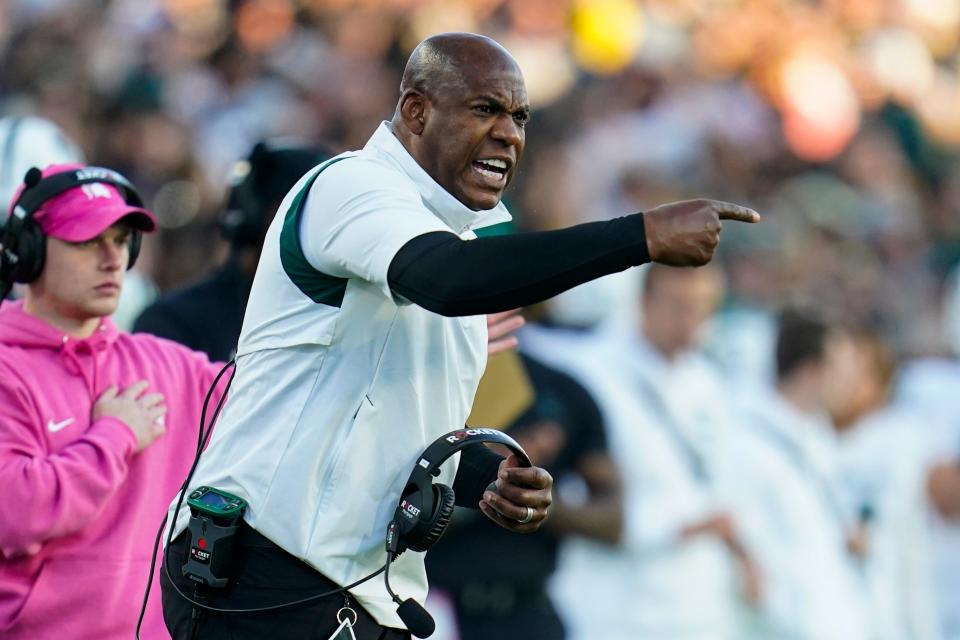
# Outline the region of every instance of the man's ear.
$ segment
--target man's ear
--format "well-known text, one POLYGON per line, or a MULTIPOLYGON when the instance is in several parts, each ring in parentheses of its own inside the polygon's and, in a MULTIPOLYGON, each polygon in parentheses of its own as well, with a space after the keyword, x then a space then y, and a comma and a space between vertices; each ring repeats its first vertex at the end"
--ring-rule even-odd
POLYGON ((421 135, 425 126, 425 115, 428 107, 426 96, 420 92, 414 89, 409 89, 401 96, 399 111, 402 120, 407 129, 415 135, 421 135))

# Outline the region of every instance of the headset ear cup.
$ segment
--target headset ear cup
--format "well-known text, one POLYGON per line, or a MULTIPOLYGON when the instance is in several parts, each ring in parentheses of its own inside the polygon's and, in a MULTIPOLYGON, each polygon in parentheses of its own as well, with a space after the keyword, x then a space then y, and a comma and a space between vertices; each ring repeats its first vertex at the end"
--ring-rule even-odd
POLYGON ((15 243, 15 252, 18 258, 17 264, 13 272, 15 282, 23 284, 35 281, 42 273, 45 260, 46 239, 38 225, 28 220, 16 236, 15 243))
POLYGON ((142 242, 142 231, 134 230, 131 234, 128 247, 128 257, 127 270, 132 269, 135 264, 141 248, 142 242))
POLYGON ((408 542, 408 547, 415 551, 425 551, 432 547, 441 537, 450 521, 454 510, 455 502, 455 494, 452 488, 444 484, 436 483, 432 485, 434 494, 434 508, 432 518, 424 524, 424 532, 408 542))

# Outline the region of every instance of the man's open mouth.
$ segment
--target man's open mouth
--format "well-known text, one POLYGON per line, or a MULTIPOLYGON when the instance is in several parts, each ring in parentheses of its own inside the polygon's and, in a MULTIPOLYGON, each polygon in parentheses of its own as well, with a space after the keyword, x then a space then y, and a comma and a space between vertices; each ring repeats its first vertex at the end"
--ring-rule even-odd
POLYGON ((510 165, 506 160, 497 158, 486 158, 473 161, 472 165, 475 170, 487 181, 494 184, 499 184, 505 182, 510 165))

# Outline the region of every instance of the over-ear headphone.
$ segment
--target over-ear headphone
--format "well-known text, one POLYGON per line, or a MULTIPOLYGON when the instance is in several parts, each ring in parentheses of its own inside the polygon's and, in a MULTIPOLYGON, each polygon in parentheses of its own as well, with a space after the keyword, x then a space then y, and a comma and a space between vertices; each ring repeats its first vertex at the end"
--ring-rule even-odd
POLYGON ((253 149, 247 159, 234 163, 230 175, 230 189, 227 199, 227 205, 218 218, 217 223, 223 237, 236 246, 253 246, 258 242, 264 214, 262 212, 264 205, 256 187, 258 180, 262 179, 263 160, 267 152, 264 143, 260 142, 253 149))
POLYGON ((426 551, 440 539, 450 521, 454 508, 455 495, 453 488, 441 483, 433 483, 432 479, 439 475, 441 464, 463 448, 484 443, 497 443, 505 446, 515 453, 524 466, 531 466, 531 460, 515 440, 499 430, 487 428, 466 428, 448 433, 433 442, 419 457, 405 485, 393 518, 388 527, 386 539, 387 559, 384 573, 386 590, 397 605, 397 614, 415 637, 424 638, 433 634, 435 624, 429 613, 411 597, 403 601, 392 590, 389 584, 389 569, 391 562, 405 550, 426 551))
POLYGON ((427 551, 441 537, 453 514, 455 495, 453 489, 445 484, 432 482, 433 477, 439 476, 441 464, 465 447, 482 443, 497 443, 505 446, 517 455, 525 466, 531 466, 529 458, 517 442, 500 430, 486 428, 466 428, 448 433, 435 441, 420 456, 404 487, 387 535, 387 545, 397 556, 408 548, 414 551, 427 551), (396 538, 392 543, 391 536, 396 538))
POLYGON ((317 165, 334 155, 330 149, 322 145, 288 145, 261 141, 254 146, 247 158, 234 164, 230 177, 230 188, 225 209, 218 219, 218 225, 224 238, 237 247, 260 247, 270 219, 276 211, 270 210, 275 203, 279 203, 300 178, 317 165))
MULTIPOLYGON (((37 279, 43 271, 46 244, 43 232, 32 217, 49 200, 73 188, 92 183, 102 183, 115 187, 129 206, 143 207, 143 201, 131 183, 119 173, 110 169, 92 166, 86 166, 44 177, 39 169, 35 167, 28 170, 24 178, 24 188, 12 207, 3 230, 0 242, 0 284, 5 294, 13 282, 28 283, 37 279)), ((140 251, 142 236, 139 230, 132 230, 129 247, 128 269, 134 265, 140 251)))

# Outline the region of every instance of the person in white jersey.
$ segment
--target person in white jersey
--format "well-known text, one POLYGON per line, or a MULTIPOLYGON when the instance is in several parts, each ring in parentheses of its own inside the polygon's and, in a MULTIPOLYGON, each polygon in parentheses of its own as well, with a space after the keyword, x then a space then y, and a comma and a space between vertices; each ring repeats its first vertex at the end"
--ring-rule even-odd
POLYGON ((871 327, 859 326, 846 331, 837 348, 844 359, 836 387, 843 390, 831 402, 830 412, 837 435, 837 458, 842 503, 854 525, 854 544, 869 599, 871 617, 874 621, 874 640, 940 640, 940 634, 934 567, 933 543, 935 539, 934 517, 927 491, 931 487, 931 467, 937 458, 934 438, 928 432, 930 425, 920 411, 890 404, 890 396, 898 368, 893 353, 880 333, 871 327))
MULTIPOLYGON (((694 267, 711 260, 724 220, 759 221, 752 209, 712 200, 690 200, 615 219, 547 232, 476 238, 474 229, 510 219, 500 199, 522 156, 529 110, 526 88, 516 61, 498 43, 479 35, 456 33, 429 37, 412 52, 403 76, 399 101, 392 121, 383 123, 362 150, 341 154, 308 173, 287 195, 267 235, 238 344, 236 377, 218 425, 187 490, 206 485, 240 496, 249 503, 238 538, 236 572, 228 588, 200 594, 211 607, 241 609, 285 603, 356 581, 385 565, 384 534, 417 456, 436 438, 465 424, 486 359, 487 328, 483 315, 535 303, 586 281, 653 260, 694 267)), ((521 466, 515 455, 502 459, 483 445, 468 449, 443 467, 437 481, 454 486, 457 504, 477 508, 498 525, 522 533, 536 530, 548 514, 553 479, 542 468, 521 466), (485 490, 495 480, 497 492, 485 490)), ((263 614, 225 614, 196 607, 174 591, 164 569, 161 580, 167 626, 175 638, 327 637, 339 625, 335 615, 345 602, 342 595, 263 614)), ((350 589, 349 603, 358 614, 353 630, 358 639, 410 637, 381 580, 371 580, 350 589)), ((399 595, 422 602, 428 590, 422 554, 406 552, 391 566, 391 584, 399 595)), ((192 594, 194 585, 181 577, 189 510, 171 513, 174 540, 166 557, 172 578, 192 594)))
POLYGON ((570 369, 597 399, 607 421, 612 454, 624 477, 624 529, 621 541, 615 546, 586 539, 572 539, 565 544, 551 592, 574 640, 629 640, 641 638, 680 640, 729 640, 737 637, 737 611, 741 603, 756 602, 760 595, 756 564, 744 543, 725 499, 719 466, 721 445, 735 418, 730 397, 734 390, 700 350, 699 339, 723 298, 724 282, 720 272, 711 268, 692 270, 653 265, 647 268, 638 300, 638 320, 634 327, 606 330, 591 339, 591 355, 570 369))
POLYGON ((744 616, 744 638, 759 640, 777 639, 816 640, 866 640, 881 637, 874 632, 866 588, 855 553, 853 520, 843 503, 836 437, 828 413, 835 394, 845 391, 838 385, 843 364, 843 331, 808 311, 786 310, 780 316, 775 353, 776 387, 740 397, 740 430, 727 440, 725 472, 726 490, 743 533, 746 547, 751 550, 759 566, 764 592, 758 608, 744 616))

